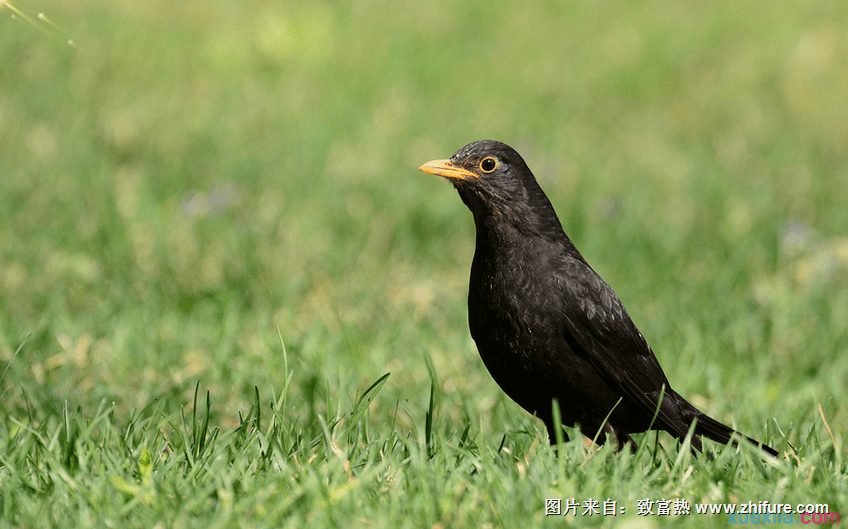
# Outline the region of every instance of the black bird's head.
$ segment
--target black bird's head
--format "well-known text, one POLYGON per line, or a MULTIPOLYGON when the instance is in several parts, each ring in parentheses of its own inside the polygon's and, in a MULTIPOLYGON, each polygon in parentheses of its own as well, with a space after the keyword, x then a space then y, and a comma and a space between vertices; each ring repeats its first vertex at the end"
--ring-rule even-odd
POLYGON ((419 169, 424 172, 441 176, 451 181, 462 199, 472 212, 479 231, 494 224, 501 226, 508 224, 520 231, 540 233, 552 230, 556 233, 561 233, 562 229, 554 209, 521 156, 510 146, 494 140, 480 140, 461 147, 449 160, 433 160, 422 165, 419 169))

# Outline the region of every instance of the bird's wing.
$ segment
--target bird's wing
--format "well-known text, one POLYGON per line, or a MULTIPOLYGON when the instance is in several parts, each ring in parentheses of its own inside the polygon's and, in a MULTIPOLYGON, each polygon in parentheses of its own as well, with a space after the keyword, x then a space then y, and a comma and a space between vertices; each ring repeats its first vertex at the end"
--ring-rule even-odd
MULTIPOLYGON (((664 385, 665 396, 671 391, 668 381, 649 345, 634 324, 619 298, 608 284, 585 262, 569 255, 555 273, 562 296, 562 308, 565 318, 565 330, 571 343, 580 347, 587 358, 603 377, 651 416, 657 411, 657 402, 664 385)), ((656 426, 672 426, 677 422, 668 413, 674 414, 675 403, 672 398, 667 398, 658 412, 656 426)))

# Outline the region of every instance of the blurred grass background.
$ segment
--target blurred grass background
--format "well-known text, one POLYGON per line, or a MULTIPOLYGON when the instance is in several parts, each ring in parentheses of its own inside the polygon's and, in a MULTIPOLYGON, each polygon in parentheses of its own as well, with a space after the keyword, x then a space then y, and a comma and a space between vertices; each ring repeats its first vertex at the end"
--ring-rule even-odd
POLYGON ((294 375, 289 401, 305 423, 347 401, 385 372, 393 373, 370 409, 372 421, 385 423, 399 401, 398 428, 409 430, 426 410, 430 381, 425 358, 433 358, 446 423, 469 421, 485 443, 496 445, 504 432, 539 426, 504 397, 485 371, 466 329, 465 294, 474 241, 472 218, 448 183, 415 170, 425 160, 448 157, 463 144, 487 137, 516 146, 538 177, 577 247, 618 292, 678 391, 714 416, 758 437, 772 416, 784 427, 818 422, 818 402, 843 443, 848 365, 848 4, 836 0, 705 4, 613 1, 585 3, 510 2, 132 2, 12 2, 35 19, 35 26, 0 5, 0 359, 3 363, 1 414, 38 421, 57 416, 65 403, 92 411, 105 399, 125 416, 159 398, 170 412, 189 404, 196 381, 213 394, 217 424, 236 425, 238 411, 249 408, 255 387, 280 389, 285 377, 278 328, 294 375), (41 12, 64 30, 59 33, 34 16, 41 12))

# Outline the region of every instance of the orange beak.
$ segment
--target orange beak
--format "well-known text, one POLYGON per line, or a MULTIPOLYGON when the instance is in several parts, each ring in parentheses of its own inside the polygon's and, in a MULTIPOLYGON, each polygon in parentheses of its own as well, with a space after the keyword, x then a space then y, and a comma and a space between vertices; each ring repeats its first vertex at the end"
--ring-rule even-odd
POLYGON ((470 178, 479 178, 478 175, 472 172, 454 165, 448 160, 434 160, 424 164, 419 167, 420 170, 426 173, 433 174, 447 178, 450 178, 466 180, 470 178))

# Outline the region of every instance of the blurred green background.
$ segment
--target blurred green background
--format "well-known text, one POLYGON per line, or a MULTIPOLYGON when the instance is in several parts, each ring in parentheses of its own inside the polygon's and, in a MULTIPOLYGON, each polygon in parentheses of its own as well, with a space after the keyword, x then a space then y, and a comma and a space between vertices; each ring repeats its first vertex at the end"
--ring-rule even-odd
POLYGON ((396 417, 398 428, 410 428, 426 408, 430 382, 425 359, 433 358, 447 422, 468 419, 494 445, 504 431, 535 423, 502 395, 483 368, 466 328, 465 292, 474 241, 471 217, 448 183, 415 170, 426 160, 448 157, 466 142, 491 137, 515 146, 533 169, 579 249, 618 292, 679 391, 712 414, 756 435, 772 416, 781 424, 815 419, 821 402, 835 431, 848 431, 844 382, 848 375, 848 3, 840 1, 730 2, 380 2, 20 1, 11 5, 32 17, 33 24, 0 5, 0 349, 3 415, 49 417, 66 402, 89 410, 105 399, 127 414, 161 396, 174 409, 188 404, 196 382, 212 392, 218 424, 233 424, 251 402, 253 387, 280 389, 284 376, 281 333, 294 375, 289 403, 308 421, 316 407, 331 408, 387 372, 393 373, 371 410, 373 421, 386 421, 397 401, 411 411, 396 417))

